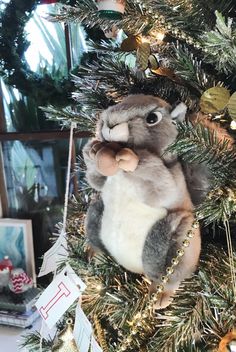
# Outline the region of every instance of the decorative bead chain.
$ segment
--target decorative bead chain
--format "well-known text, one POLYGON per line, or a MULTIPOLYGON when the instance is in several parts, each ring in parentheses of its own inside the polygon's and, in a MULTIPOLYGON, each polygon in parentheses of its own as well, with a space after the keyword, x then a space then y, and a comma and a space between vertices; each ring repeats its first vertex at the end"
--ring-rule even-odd
POLYGON ((123 340, 120 346, 117 351, 118 352, 128 351, 128 348, 130 348, 134 339, 135 335, 139 333, 140 328, 144 325, 146 320, 152 315, 154 311, 154 307, 160 296, 164 291, 165 285, 169 280, 170 276, 174 273, 175 269, 179 263, 185 252, 185 250, 190 244, 190 240, 194 235, 194 230, 199 227, 199 223, 196 219, 192 224, 191 229, 187 233, 185 238, 182 243, 182 246, 177 250, 176 255, 171 261, 172 265, 166 268, 166 275, 162 276, 161 280, 161 284, 157 286, 156 293, 153 293, 150 300, 143 311, 135 315, 131 324, 132 328, 131 332, 128 337, 123 340))
MULTIPOLYGON (((166 19, 163 15, 156 13, 154 16, 155 19, 159 21, 160 25, 165 29, 170 32, 177 38, 181 40, 185 40, 188 44, 192 45, 197 49, 201 49, 206 52, 209 50, 206 48, 201 48, 201 46, 199 42, 195 39, 194 39, 189 35, 177 28, 176 29, 176 25, 166 21, 166 19)), ((136 0, 136 3, 141 5, 143 9, 146 9, 146 11, 149 15, 153 15, 153 9, 149 8, 148 10, 145 6, 145 4, 143 4, 142 0, 136 0)))

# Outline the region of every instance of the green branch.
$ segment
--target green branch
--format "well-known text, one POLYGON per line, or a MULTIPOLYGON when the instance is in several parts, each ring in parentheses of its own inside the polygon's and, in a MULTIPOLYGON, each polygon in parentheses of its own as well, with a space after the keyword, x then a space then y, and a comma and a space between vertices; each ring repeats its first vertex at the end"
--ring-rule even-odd
POLYGON ((227 73, 225 74, 234 73, 235 75, 236 69, 236 23, 230 18, 228 18, 228 22, 217 10, 216 13, 216 24, 215 29, 209 32, 202 36, 201 41, 202 46, 205 50, 205 56, 206 62, 209 62, 215 65, 218 70, 227 73))
POLYGON ((152 339, 148 342, 149 352, 161 351, 165 352, 176 351, 211 351, 218 347, 221 335, 222 337, 234 327, 235 321, 234 311, 235 307, 233 288, 229 283, 231 279, 229 269, 228 254, 221 249, 217 249, 211 246, 204 250, 211 254, 204 254, 200 264, 199 272, 190 279, 185 280, 178 291, 171 306, 162 311, 157 313, 156 326, 156 332, 152 339))
POLYGON ((55 121, 60 121, 64 124, 65 124, 70 121, 71 122, 73 121, 77 123, 77 128, 81 131, 94 131, 95 127, 95 123, 96 119, 95 116, 87 115, 89 114, 84 113, 82 106, 79 112, 78 109, 78 105, 76 110, 70 107, 59 109, 53 106, 48 106, 46 107, 41 107, 41 110, 44 111, 45 115, 48 120, 55 121))
POLYGON ((216 85, 215 78, 205 72, 202 66, 202 62, 200 60, 193 56, 192 52, 188 49, 180 45, 176 45, 174 49, 174 55, 171 61, 177 76, 185 80, 186 85, 192 86, 195 89, 201 94, 206 90, 211 87, 216 85))
POLYGON ((184 161, 191 163, 206 163, 213 177, 213 187, 235 186, 235 169, 236 151, 233 147, 229 147, 229 143, 227 139, 220 141, 218 140, 216 132, 209 129, 200 124, 194 126, 190 123, 181 123, 177 125, 178 129, 178 136, 174 144, 171 145, 168 149, 169 151, 177 153, 184 161))

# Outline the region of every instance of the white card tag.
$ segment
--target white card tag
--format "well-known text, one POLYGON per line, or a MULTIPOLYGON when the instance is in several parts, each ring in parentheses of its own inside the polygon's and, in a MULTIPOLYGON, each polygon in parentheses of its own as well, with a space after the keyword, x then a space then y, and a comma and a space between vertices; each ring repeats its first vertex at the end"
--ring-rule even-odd
POLYGON ((40 335, 46 340, 53 340, 55 338, 57 331, 58 330, 56 326, 55 326, 51 329, 48 328, 44 321, 42 321, 42 325, 40 331, 40 335))
POLYGON ((79 351, 88 352, 89 350, 92 332, 92 328, 91 324, 84 313, 79 304, 77 304, 76 311, 76 315, 75 319, 74 330, 73 332, 77 347, 78 347, 79 351))
POLYGON ((63 270, 68 276, 73 283, 78 287, 81 293, 85 290, 87 286, 86 285, 81 279, 75 272, 69 264, 67 264, 65 268, 63 270))
POLYGON ((91 344, 91 352, 103 352, 102 348, 101 348, 93 336, 92 335, 91 344))
POLYGON ((65 234, 61 234, 57 240, 54 244, 44 255, 42 266, 38 275, 38 277, 44 276, 45 275, 56 270, 60 261, 65 260, 68 256, 66 239, 65 238, 65 234))
POLYGON ((45 290, 39 298, 35 305, 44 321, 50 330, 53 327, 65 312, 78 297, 80 296, 81 292, 79 288, 75 284, 66 273, 66 269, 62 269, 64 270, 58 274, 51 283, 45 290))

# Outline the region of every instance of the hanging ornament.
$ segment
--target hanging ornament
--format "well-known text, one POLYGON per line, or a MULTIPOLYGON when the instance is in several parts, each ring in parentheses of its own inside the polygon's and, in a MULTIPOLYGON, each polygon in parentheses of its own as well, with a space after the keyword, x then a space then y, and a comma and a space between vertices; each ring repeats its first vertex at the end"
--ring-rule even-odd
POLYGON ((129 38, 124 39, 122 43, 121 44, 121 50, 127 52, 133 51, 138 49, 138 48, 142 43, 142 41, 141 36, 135 35, 131 35, 127 37, 129 38))
POLYGON ((209 89, 205 91, 201 97, 200 102, 200 107, 202 112, 205 113, 216 113, 222 111, 226 106, 230 98, 230 92, 226 88, 217 86, 209 89))
POLYGON ((99 16, 104 18, 114 20, 121 19, 123 14, 124 14, 125 8, 125 0, 96 0, 97 4, 98 12, 99 12, 99 16))
POLYGON ((13 268, 13 265, 11 261, 8 256, 5 256, 0 262, 0 292, 2 292, 2 290, 8 286, 10 277, 10 273, 13 268))
POLYGON ((141 43, 137 50, 137 60, 138 68, 144 71, 145 70, 148 68, 149 59, 150 53, 151 55, 151 51, 150 44, 147 42, 143 42, 145 43, 141 43))
POLYGON ((236 92, 234 93, 233 93, 229 100, 227 105, 228 111, 230 115, 230 117, 234 120, 236 120, 236 92))
POLYGON ((10 260, 8 256, 4 256, 4 260, 3 258, 0 262, 0 271, 6 269, 8 269, 10 272, 13 268, 13 265, 11 260, 10 260))
POLYGON ((157 75, 164 76, 165 76, 178 83, 182 82, 181 81, 181 79, 175 74, 174 70, 171 69, 166 67, 160 67, 157 69, 151 69, 151 72, 157 75))
POLYGON ((149 64, 148 65, 151 70, 157 70, 160 66, 158 60, 156 56, 152 54, 152 55, 149 56, 148 60, 149 64))
POLYGON ((56 338, 52 348, 52 352, 80 352, 76 345, 76 344, 73 333, 72 322, 73 324, 72 319, 67 319, 66 323, 67 325, 58 335, 56 338))
POLYGON ((16 294, 20 294, 26 291, 33 286, 33 282, 31 278, 30 279, 26 273, 25 273, 23 269, 19 268, 16 268, 11 271, 9 283, 9 288, 12 292, 16 294))
POLYGON ((232 330, 234 331, 230 332, 224 336, 220 342, 218 352, 236 352, 236 330, 232 330))

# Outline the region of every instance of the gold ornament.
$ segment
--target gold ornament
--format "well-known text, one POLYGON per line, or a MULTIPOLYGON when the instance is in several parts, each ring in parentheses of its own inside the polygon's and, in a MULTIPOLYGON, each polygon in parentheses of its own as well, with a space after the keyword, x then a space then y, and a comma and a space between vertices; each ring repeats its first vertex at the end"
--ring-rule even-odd
POLYGON ((218 352, 224 352, 235 351, 236 341, 236 330, 232 330, 234 331, 230 332, 224 336, 220 342, 218 352), (234 350, 233 348, 234 346, 234 350))
POLYGON ((167 283, 169 280, 168 276, 166 275, 164 276, 162 276, 161 280, 163 283, 167 283))
POLYGON ((184 254, 184 250, 183 249, 179 249, 178 251, 177 249, 177 255, 178 257, 182 257, 184 254))
MULTIPOLYGON (((164 291, 164 286, 162 285, 158 285, 156 289, 158 293, 160 293, 164 291)), ((155 298, 155 294, 153 298, 154 299, 155 298)))
POLYGON ((152 31, 148 33, 148 36, 152 37, 153 39, 157 41, 158 44, 162 44, 163 41, 166 34, 164 34, 166 33, 162 31, 161 33, 161 31, 151 30, 152 31))
POLYGON ((234 93, 233 93, 229 100, 227 105, 228 111, 230 115, 230 117, 234 120, 236 120, 236 92, 234 93))
POLYGON ((179 259, 177 258, 173 258, 171 261, 172 265, 175 266, 179 264, 179 259))
POLYGON ((138 49, 142 42, 141 36, 140 36, 131 35, 127 37, 129 38, 124 39, 124 40, 121 44, 121 50, 127 52, 133 51, 138 49))
POLYGON ((150 55, 148 59, 149 65, 148 65, 150 69, 151 69, 155 70, 159 68, 159 63, 155 55, 151 54, 153 55, 150 55))
POLYGON ((144 71, 145 70, 148 68, 148 62, 151 51, 150 45, 148 42, 144 42, 142 43, 141 43, 137 50, 137 60, 138 66, 140 69, 144 71))
POLYGON ((190 238, 190 240, 193 236, 191 229, 189 232, 188 230, 187 237, 188 238, 190 238))
POLYGON ((209 89, 205 91, 201 97, 200 102, 200 107, 202 112, 205 113, 216 113, 222 111, 226 106, 230 98, 230 92, 226 88, 217 86, 209 89))
POLYGON ((67 319, 66 323, 67 325, 57 336, 52 348, 52 352, 80 352, 79 349, 78 349, 74 339, 72 325, 72 319, 67 319))
POLYGON ((187 239, 183 241, 183 246, 185 247, 189 247, 190 243, 189 240, 188 241, 187 239))
POLYGON ((157 75, 164 76, 165 76, 178 83, 178 82, 182 81, 180 79, 175 73, 172 69, 165 67, 160 67, 157 69, 151 69, 151 72, 157 75))

